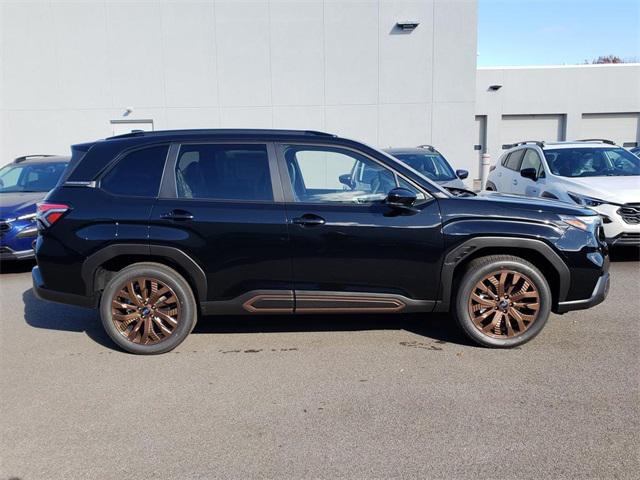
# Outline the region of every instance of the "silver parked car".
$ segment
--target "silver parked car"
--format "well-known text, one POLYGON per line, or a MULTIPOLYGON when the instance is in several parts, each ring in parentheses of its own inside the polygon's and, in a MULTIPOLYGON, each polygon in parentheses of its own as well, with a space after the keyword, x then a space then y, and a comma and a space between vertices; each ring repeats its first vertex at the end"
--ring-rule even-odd
POLYGON ((462 180, 468 177, 468 170, 454 170, 441 153, 436 150, 433 146, 427 145, 419 145, 421 146, 410 148, 395 148, 385 149, 384 151, 411 167, 433 181, 444 187, 464 189, 467 188, 462 180))

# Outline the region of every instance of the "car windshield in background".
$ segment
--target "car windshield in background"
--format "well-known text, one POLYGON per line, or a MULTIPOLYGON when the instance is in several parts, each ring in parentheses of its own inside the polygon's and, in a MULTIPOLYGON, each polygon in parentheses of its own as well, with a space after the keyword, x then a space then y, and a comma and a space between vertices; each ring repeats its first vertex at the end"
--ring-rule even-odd
POLYGON ((607 148, 586 148, 569 148, 544 150, 545 157, 553 174, 565 177, 623 176, 640 175, 640 159, 625 149, 617 147, 607 148))
POLYGON ((57 163, 52 163, 30 164, 10 164, 0 169, 0 193, 19 192, 47 192, 54 188, 68 164, 63 162, 57 163))
POLYGON ((431 180, 436 181, 446 181, 453 180, 457 178, 454 171, 448 164, 442 155, 432 152, 427 152, 423 153, 395 153, 391 155, 408 165, 431 180))

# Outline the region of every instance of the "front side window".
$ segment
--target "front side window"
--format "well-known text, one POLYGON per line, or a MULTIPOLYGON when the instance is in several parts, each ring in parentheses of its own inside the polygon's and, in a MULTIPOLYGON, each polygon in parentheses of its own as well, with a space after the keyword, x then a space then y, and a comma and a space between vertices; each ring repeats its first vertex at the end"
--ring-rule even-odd
POLYGON ((534 168, 538 177, 543 177, 544 171, 540 157, 536 151, 532 149, 527 149, 525 154, 524 154, 520 170, 522 171, 527 168, 534 168))
POLYGON ((0 169, 0 193, 21 192, 47 192, 55 187, 60 177, 63 173, 68 163, 61 162, 59 163, 26 164, 10 164, 0 169))
POLYGON ((567 177, 625 176, 640 175, 640 159, 623 148, 617 147, 581 147, 574 148, 552 149, 543 150, 552 174, 567 177))
MULTIPOLYGON (((320 203, 370 204, 376 202, 381 202, 386 198, 389 191, 400 185, 400 180, 394 172, 359 153, 338 148, 305 146, 286 146, 284 152, 288 172, 295 200, 299 202, 320 203)), ((418 199, 426 199, 425 195, 403 181, 402 187, 408 187, 418 195, 418 199)))
POLYGON ((443 156, 437 152, 432 152, 428 151, 424 153, 397 153, 392 155, 405 163, 431 180, 436 182, 453 180, 457 178, 454 171, 443 156))
POLYGON ((270 176, 269 161, 266 145, 260 144, 187 144, 180 147, 176 168, 176 189, 178 198, 224 200, 273 201, 273 191, 270 176))
POLYGON ((100 185, 103 190, 115 195, 143 197, 157 197, 168 150, 168 145, 162 145, 135 150, 127 154, 102 178, 100 185))
POLYGON ((505 167, 512 170, 519 171, 522 160, 524 154, 524 150, 517 150, 517 151, 510 153, 505 163, 505 167))

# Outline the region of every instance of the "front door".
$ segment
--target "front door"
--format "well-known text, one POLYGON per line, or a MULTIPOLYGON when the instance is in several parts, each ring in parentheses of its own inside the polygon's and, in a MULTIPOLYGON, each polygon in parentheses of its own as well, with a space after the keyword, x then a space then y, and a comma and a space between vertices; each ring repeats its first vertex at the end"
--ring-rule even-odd
POLYGON ((539 197, 543 190, 546 179, 545 172, 539 155, 537 151, 529 147, 525 152, 520 168, 520 172, 525 169, 533 169, 536 171, 537 179, 535 180, 520 176, 518 183, 513 193, 530 197, 539 197))
POLYGON ((287 228, 281 189, 271 143, 187 143, 173 146, 164 176, 161 194, 155 205, 151 216, 150 243, 175 247, 199 262, 207 280, 207 298, 199 298, 201 302, 217 302, 210 305, 211 309, 220 312, 252 311, 262 307, 265 312, 292 311, 293 299, 287 228), (262 300, 265 293, 270 293, 268 300, 262 300))
POLYGON ((438 296, 442 243, 440 211, 436 200, 377 161, 359 152, 343 147, 289 144, 277 146, 285 196, 291 246, 296 312, 335 311, 371 311, 426 310, 438 296), (385 204, 386 194, 397 185, 412 189, 419 195, 414 211, 395 210, 385 204))

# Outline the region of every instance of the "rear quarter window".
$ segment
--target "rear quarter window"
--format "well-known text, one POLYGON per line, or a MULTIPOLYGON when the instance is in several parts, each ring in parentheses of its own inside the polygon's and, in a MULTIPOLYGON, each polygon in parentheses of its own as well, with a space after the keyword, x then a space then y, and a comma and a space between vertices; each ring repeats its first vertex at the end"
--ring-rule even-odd
POLYGON ((100 182, 100 188, 112 194, 117 195, 143 197, 157 197, 168 151, 168 145, 143 148, 130 152, 118 161, 104 176, 100 182))

